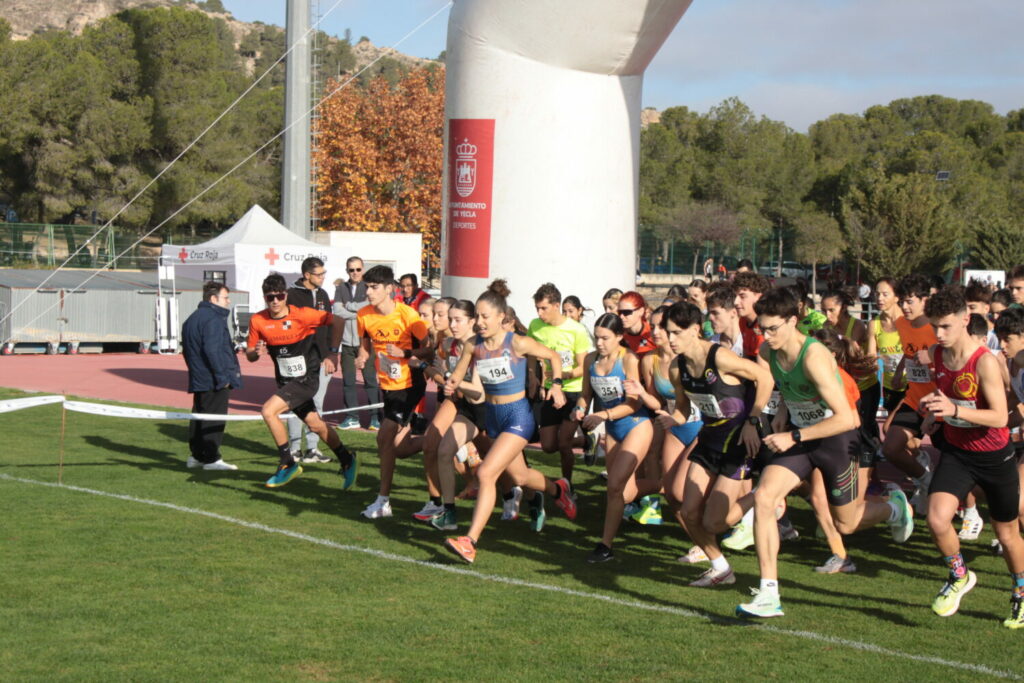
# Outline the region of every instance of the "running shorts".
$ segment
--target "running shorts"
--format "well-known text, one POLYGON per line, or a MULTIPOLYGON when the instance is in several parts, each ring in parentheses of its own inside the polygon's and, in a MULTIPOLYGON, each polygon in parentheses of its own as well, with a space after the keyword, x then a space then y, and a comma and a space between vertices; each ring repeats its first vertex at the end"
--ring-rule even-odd
POLYGON ((485 403, 486 414, 485 423, 487 435, 493 439, 506 432, 527 440, 531 439, 534 433, 536 425, 530 403, 525 397, 507 404, 499 404, 485 403))
POLYGON ((566 402, 562 408, 554 408, 551 398, 547 399, 541 403, 538 418, 539 427, 542 428, 553 426, 557 426, 563 423, 571 420, 572 412, 576 405, 581 392, 564 392, 566 402))
POLYGON ((690 461, 703 467, 710 475, 723 477, 734 480, 740 481, 751 478, 751 471, 752 459, 747 457, 746 448, 742 443, 735 444, 725 452, 718 451, 704 447, 699 441, 689 456, 690 461))
POLYGON ((409 424, 415 409, 420 400, 423 396, 425 387, 421 385, 414 385, 408 388, 399 390, 383 390, 383 414, 385 420, 389 420, 403 427, 409 424))
POLYGON ((293 379, 279 386, 275 394, 282 399, 299 419, 304 421, 307 415, 316 411, 313 399, 319 388, 319 372, 299 378, 293 379))
POLYGON ((985 492, 990 516, 996 522, 1010 522, 1016 520, 1019 514, 1020 486, 1014 449, 1011 443, 999 450, 977 452, 958 449, 945 442, 942 447, 940 458, 929 488, 929 494, 941 492, 950 494, 962 501, 975 485, 985 492))
POLYGON ((856 429, 826 438, 799 443, 784 453, 773 454, 768 464, 784 467, 794 473, 801 480, 806 480, 815 468, 821 471, 826 487, 826 494, 830 504, 837 507, 853 502, 857 498, 858 488, 858 471, 859 441, 856 429))

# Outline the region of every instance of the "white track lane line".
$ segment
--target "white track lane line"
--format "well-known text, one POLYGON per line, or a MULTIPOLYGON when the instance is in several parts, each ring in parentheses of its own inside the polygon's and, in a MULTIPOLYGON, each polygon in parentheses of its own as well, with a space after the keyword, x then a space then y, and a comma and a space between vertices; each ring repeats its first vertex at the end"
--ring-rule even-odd
MULTIPOLYGON (((483 573, 451 565, 435 563, 364 547, 349 545, 202 510, 169 503, 80 487, 15 477, 0 472, 0 480, 61 489, 173 510, 210 518, 262 532, 280 535, 342 551, 360 553, 386 560, 405 563, 495 583, 550 592, 632 608, 719 623, 737 623, 735 619, 711 616, 685 609, 619 598, 607 595, 483 573)), ((954 669, 1012 680, 1022 680, 1022 676, 1014 672, 994 669, 986 666, 955 661, 933 656, 913 654, 887 648, 872 644, 808 631, 792 630, 761 624, 750 624, 749 628, 768 632, 910 661, 934 664, 954 669)))

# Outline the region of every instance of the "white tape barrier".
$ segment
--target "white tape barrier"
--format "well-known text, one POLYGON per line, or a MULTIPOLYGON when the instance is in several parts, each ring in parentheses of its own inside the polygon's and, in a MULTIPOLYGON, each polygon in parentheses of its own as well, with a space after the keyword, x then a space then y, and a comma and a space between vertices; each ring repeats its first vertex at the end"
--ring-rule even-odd
MULTIPOLYGON (((67 410, 84 413, 103 416, 139 419, 166 420, 252 421, 259 421, 263 419, 261 415, 227 415, 141 409, 115 405, 66 400, 64 396, 43 396, 0 401, 0 413, 10 412, 49 404, 62 403, 67 410)), ((383 402, 369 405, 324 412, 323 416, 377 409, 383 407, 383 402)), ((282 419, 294 417, 290 412, 281 415, 282 419)))

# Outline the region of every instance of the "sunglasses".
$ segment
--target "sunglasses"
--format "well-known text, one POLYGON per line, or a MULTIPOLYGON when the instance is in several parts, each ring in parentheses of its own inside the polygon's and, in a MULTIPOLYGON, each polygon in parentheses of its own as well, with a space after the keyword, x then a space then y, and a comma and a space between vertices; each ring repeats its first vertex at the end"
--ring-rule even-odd
POLYGON ((350 268, 346 270, 350 273, 358 272, 362 272, 363 268, 350 268))
POLYGON ((326 272, 326 270, 318 272, 309 272, 307 275, 315 277, 321 277, 325 276, 326 272))
POLYGON ((267 302, 276 301, 282 301, 286 299, 286 293, 269 293, 264 295, 264 297, 267 302))
POLYGON ((635 313, 637 309, 619 309, 617 312, 619 316, 627 316, 631 315, 635 313))

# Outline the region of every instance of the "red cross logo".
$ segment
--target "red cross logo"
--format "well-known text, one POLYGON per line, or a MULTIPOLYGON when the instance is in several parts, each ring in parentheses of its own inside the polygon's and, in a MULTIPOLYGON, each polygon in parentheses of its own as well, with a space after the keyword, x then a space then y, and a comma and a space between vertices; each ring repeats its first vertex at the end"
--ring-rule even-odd
POLYGON ((178 256, 183 264, 186 261, 188 254, 187 250, 183 247, 179 253, 178 256))
POLYGON ((264 256, 269 262, 272 267, 276 260, 280 258, 280 255, 276 254, 272 246, 264 256))

